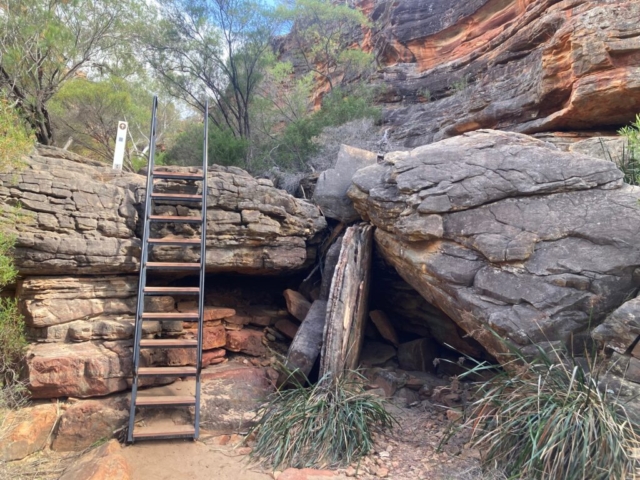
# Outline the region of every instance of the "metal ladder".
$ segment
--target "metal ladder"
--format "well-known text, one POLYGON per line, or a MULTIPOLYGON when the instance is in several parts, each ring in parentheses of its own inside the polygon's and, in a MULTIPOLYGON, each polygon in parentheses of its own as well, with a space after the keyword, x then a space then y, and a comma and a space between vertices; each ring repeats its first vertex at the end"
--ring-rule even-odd
POLYGON ((208 148, 208 100, 206 104, 204 119, 204 149, 201 173, 154 171, 158 100, 155 96, 153 100, 144 218, 144 224, 136 314, 133 359, 133 377, 128 436, 129 443, 142 439, 190 438, 197 439, 199 435, 201 374, 202 362, 205 267, 206 257, 206 220, 208 148), (135 428, 136 409, 149 407, 194 407, 194 425, 183 425, 159 429, 135 428), (150 377, 195 377, 196 383, 195 396, 138 396, 139 379, 150 377), (181 367, 140 367, 140 350, 154 348, 196 348, 196 365, 181 367), (142 339, 143 321, 173 320, 198 323, 197 339, 142 339), (198 296, 198 311, 181 313, 162 313, 144 312, 146 296, 182 295, 198 296), (191 263, 149 262, 149 248, 155 245, 174 245, 186 247, 200 246, 200 261, 191 263), (184 271, 199 271, 199 287, 169 287, 147 286, 147 270, 184 271), (172 239, 150 238, 151 223, 182 223, 201 224, 200 238, 178 238, 172 239), (154 214, 154 201, 171 201, 197 203, 201 204, 201 216, 171 216, 154 214), (155 180, 181 180, 201 182, 201 194, 157 193, 153 192, 155 180))

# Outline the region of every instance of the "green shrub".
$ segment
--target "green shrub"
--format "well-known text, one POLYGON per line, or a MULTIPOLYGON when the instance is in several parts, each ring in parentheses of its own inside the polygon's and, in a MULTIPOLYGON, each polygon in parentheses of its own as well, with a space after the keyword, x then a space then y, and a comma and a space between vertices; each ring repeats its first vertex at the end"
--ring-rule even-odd
POLYGON ((0 298, 0 380, 2 388, 0 395, 0 408, 15 407, 22 403, 26 393, 26 389, 20 378, 19 366, 27 344, 24 331, 24 321, 19 312, 16 299, 6 298, 0 298))
MULTIPOLYGON (((26 387, 20 379, 19 365, 27 344, 23 319, 19 312, 16 299, 10 298, 0 298, 0 408, 10 408, 18 406, 23 402, 26 396, 26 387)), ((15 241, 14 237, 0 231, 0 289, 14 281, 17 275, 10 253, 15 241)))
MULTIPOLYGON (((210 125, 209 134, 209 164, 214 164, 247 168, 246 160, 248 151, 248 144, 247 140, 237 137, 229 130, 222 130, 210 125)), ((155 163, 159 164, 190 166, 198 166, 202 164, 203 146, 203 126, 199 124, 192 124, 176 138, 174 145, 168 150, 159 156, 155 163)))
POLYGON ((270 166, 276 166, 285 170, 303 171, 307 169, 308 160, 319 151, 319 146, 314 140, 322 131, 326 127, 333 127, 343 125, 354 120, 365 118, 379 119, 381 111, 378 107, 373 106, 374 91, 361 84, 360 86, 349 90, 336 88, 325 96, 320 110, 310 115, 288 123, 277 136, 261 148, 262 154, 258 153, 258 168, 266 169, 270 166))
POLYGON ((450 85, 449 90, 454 92, 456 93, 466 90, 469 85, 469 78, 468 76, 464 76, 458 80, 453 82, 451 86, 450 85))
POLYGON ((5 171, 20 164, 22 155, 27 154, 35 146, 35 138, 31 132, 25 127, 20 118, 5 99, 0 99, 0 172, 5 171))
MULTIPOLYGON (((22 403, 26 397, 26 388, 19 378, 19 363, 22 358, 26 344, 23 320, 19 313, 16 299, 0 297, 0 409, 8 407, 15 407, 22 403)), ((33 147, 35 142, 33 135, 25 128, 18 117, 5 100, 0 99, 0 171, 4 171, 21 166, 23 155, 28 154, 33 147)), ((15 242, 15 237, 6 231, 17 223, 22 221, 22 216, 17 208, 7 206, 3 206, 0 212, 0 291, 8 285, 14 282, 18 272, 15 267, 11 255, 11 251, 15 242)))
POLYGON ((251 455, 271 465, 273 469, 290 467, 299 468, 333 468, 347 465, 370 452, 373 447, 372 433, 377 428, 383 429, 391 428, 395 421, 376 397, 364 391, 361 377, 355 374, 345 377, 333 384, 322 378, 317 384, 308 387, 298 384, 293 389, 276 392, 270 401, 259 413, 258 423, 254 430, 256 434, 256 443, 251 455))
MULTIPOLYGON (((623 402, 616 396, 598 386, 598 373, 602 370, 595 360, 586 368, 556 351, 548 353, 539 348, 538 358, 527 360, 520 351, 513 348, 513 359, 500 374, 481 384, 469 418, 464 426, 471 428, 475 446, 485 453, 483 459, 486 466, 502 468, 511 479, 598 480, 632 478, 636 464, 633 456, 640 444, 637 430, 627 414, 623 402)), ((479 365, 468 374, 487 369, 488 365, 479 365)))
POLYGON ((624 181, 631 185, 640 185, 640 115, 637 115, 635 122, 628 126, 623 127, 618 133, 627 139, 628 143, 627 149, 623 150, 621 158, 617 159, 613 159, 603 143, 603 147, 610 160, 615 161, 624 174, 624 181))

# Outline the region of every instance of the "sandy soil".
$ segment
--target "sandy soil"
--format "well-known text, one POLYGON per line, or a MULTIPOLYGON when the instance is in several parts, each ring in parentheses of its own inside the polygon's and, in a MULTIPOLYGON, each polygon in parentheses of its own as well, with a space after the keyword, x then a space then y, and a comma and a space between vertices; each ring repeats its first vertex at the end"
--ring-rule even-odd
MULTIPOLYGON (((455 435, 444 447, 439 444, 448 434, 450 423, 445 410, 425 401, 408 408, 400 408, 390 404, 388 408, 400 423, 392 431, 376 435, 375 449, 358 464, 336 472, 336 478, 355 477, 366 480, 383 478, 397 480, 502 480, 505 478, 495 472, 484 472, 480 469, 479 452, 469 446, 467 434, 455 435)), ((201 441, 195 442, 191 440, 146 441, 124 447, 121 451, 133 469, 133 480, 274 480, 270 472, 250 463, 247 448, 240 445, 241 437, 236 435, 225 440, 226 445, 220 445, 222 437, 211 437, 202 431, 201 441)), ((33 455, 20 462, 0 463, 0 480, 55 480, 81 456, 82 452, 67 454, 45 451, 33 455)))
POLYGON ((130 464, 133 470, 133 480, 182 480, 272 480, 273 476, 260 472, 259 468, 250 466, 247 456, 240 455, 231 448, 217 446, 191 440, 179 441, 157 441, 140 443, 128 446, 121 451, 130 464))

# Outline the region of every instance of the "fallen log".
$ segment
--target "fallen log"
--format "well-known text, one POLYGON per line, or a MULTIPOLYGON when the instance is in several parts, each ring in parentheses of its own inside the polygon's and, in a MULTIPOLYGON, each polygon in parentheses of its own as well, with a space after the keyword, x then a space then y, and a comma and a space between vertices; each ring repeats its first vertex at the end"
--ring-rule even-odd
POLYGON ((320 377, 334 382, 347 370, 354 370, 357 366, 364 336, 364 328, 368 313, 368 297, 370 280, 373 237, 373 227, 369 224, 361 223, 347 228, 344 236, 340 253, 331 285, 328 302, 321 358, 320 377))
MULTIPOLYGON (((316 300, 313 303, 306 317, 298 329, 294 339, 290 346, 286 361, 286 366, 289 371, 296 371, 304 375, 305 379, 309 374, 321 350, 326 314, 327 300, 316 300)), ((299 380, 304 382, 304 378, 300 376, 299 380)), ((283 378, 281 383, 287 380, 283 378)))

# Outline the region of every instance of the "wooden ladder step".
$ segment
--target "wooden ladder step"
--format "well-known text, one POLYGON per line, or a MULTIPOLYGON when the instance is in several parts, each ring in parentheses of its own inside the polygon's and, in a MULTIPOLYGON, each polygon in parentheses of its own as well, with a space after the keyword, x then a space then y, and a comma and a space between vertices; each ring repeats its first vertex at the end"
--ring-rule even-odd
POLYGON ((160 439, 164 438, 187 437, 195 437, 195 430, 194 426, 188 425, 176 425, 176 426, 156 428, 150 427, 135 427, 133 433, 133 439, 150 439, 155 438, 160 439))
POLYGON ((180 367, 142 367, 138 369, 138 376, 175 376, 179 377, 186 376, 195 376, 197 372, 196 367, 184 366, 180 367))
POLYGON ((150 269, 176 270, 200 270, 200 262, 195 263, 157 262, 147 262, 147 268, 150 269))
POLYGON ((173 180, 171 179, 179 180, 177 179, 192 180, 202 180, 203 178, 202 173, 175 172, 161 171, 155 171, 154 169, 153 174, 154 179, 166 179, 173 180))
POLYGON ((197 347, 198 344, 196 339, 141 339, 140 344, 141 348, 188 348, 197 347))
POLYGON ((149 220, 153 222, 166 222, 173 223, 171 222, 180 223, 202 223, 202 216, 182 216, 160 215, 150 215, 149 220))
POLYGON ((152 193, 151 196, 152 200, 170 200, 174 201, 197 202, 202 202, 202 195, 194 194, 187 194, 165 193, 152 193))
POLYGON ((142 320, 188 320, 196 321, 200 318, 198 312, 150 312, 142 314, 142 320))
POLYGON ((144 287, 144 295, 198 295, 200 291, 199 287, 144 287))
POLYGON ((201 238, 181 238, 177 237, 175 238, 149 238, 148 243, 152 245, 172 245, 183 246, 201 246, 201 238))
POLYGON ((136 406, 188 406, 195 405, 196 401, 195 396, 175 396, 167 395, 165 396, 138 396, 136 399, 136 406))

